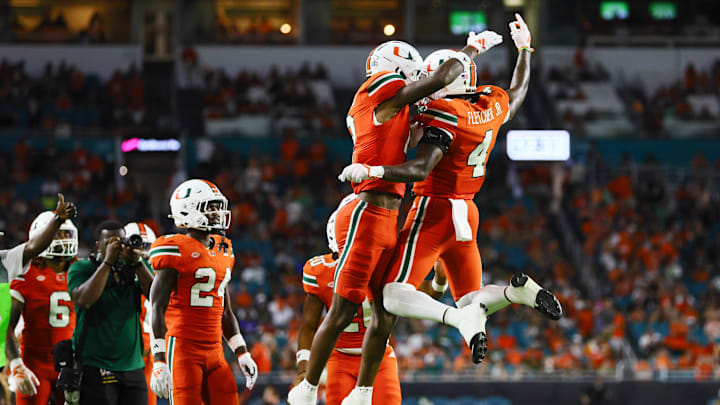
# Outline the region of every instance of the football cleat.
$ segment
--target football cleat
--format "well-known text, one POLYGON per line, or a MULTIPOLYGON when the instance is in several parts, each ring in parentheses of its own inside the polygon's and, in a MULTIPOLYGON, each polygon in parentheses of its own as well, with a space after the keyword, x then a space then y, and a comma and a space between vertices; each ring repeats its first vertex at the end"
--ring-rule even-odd
POLYGON ((544 289, 525 273, 516 273, 511 276, 510 283, 512 288, 507 289, 506 296, 511 302, 526 305, 534 308, 551 320, 559 320, 563 313, 561 304, 555 296, 548 290, 544 289))
POLYGON ((472 337, 469 345, 472 353, 472 360, 474 364, 480 364, 486 356, 487 348, 487 337, 485 332, 479 332, 472 337))

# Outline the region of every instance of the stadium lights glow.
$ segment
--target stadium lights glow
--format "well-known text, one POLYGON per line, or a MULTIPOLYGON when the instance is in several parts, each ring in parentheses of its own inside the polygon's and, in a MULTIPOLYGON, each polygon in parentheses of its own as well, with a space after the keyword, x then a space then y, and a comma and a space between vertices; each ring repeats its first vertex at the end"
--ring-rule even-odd
POLYGON ((123 165, 119 167, 119 172, 120 176, 126 176, 128 172, 128 168, 124 165, 123 165))
POLYGON ((508 132, 507 139, 507 155, 511 160, 522 161, 567 161, 570 157, 570 135, 568 131, 564 130, 513 130, 508 132))
POLYGON ((392 24, 388 24, 384 26, 383 31, 384 35, 388 36, 388 37, 393 35, 396 31, 396 29, 394 25, 392 24))
POLYGON ((148 152, 159 152, 178 151, 182 144, 176 139, 149 139, 131 138, 122 142, 121 146, 121 150, 126 153, 131 151, 148 152))
POLYGON ((285 23, 280 26, 280 32, 283 34, 288 34, 291 32, 292 28, 291 24, 285 23))

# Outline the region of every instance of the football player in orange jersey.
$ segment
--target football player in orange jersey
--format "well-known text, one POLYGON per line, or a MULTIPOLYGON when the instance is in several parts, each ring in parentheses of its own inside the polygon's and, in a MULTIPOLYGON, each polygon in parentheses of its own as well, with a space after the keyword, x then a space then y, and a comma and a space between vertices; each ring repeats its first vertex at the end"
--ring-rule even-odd
MULTIPOLYGON (((142 327, 143 346, 144 350, 143 354, 145 363, 145 375, 147 386, 150 387, 150 379, 152 374, 153 360, 150 351, 150 347, 152 331, 151 326, 149 313, 150 307, 150 299, 145 299, 141 310, 140 319, 142 327)), ((132 222, 124 225, 125 237, 129 239, 139 237, 140 245, 139 249, 142 253, 141 257, 143 261, 149 259, 149 250, 152 243, 156 240, 156 236, 152 228, 141 222, 132 222)), ((157 397, 153 391, 149 388, 148 393, 148 405, 156 405, 157 401, 157 397)))
POLYGON ((151 346, 154 359, 151 388, 159 397, 168 398, 174 405, 196 405, 202 402, 208 405, 238 404, 238 392, 230 366, 224 359, 222 340, 224 335, 235 354, 240 367, 246 378, 246 387, 251 390, 257 377, 257 367, 248 351, 226 293, 234 263, 234 256, 230 241, 223 236, 230 223, 227 199, 214 184, 206 180, 192 179, 180 184, 170 198, 171 216, 178 227, 187 229, 187 234, 166 235, 156 240, 150 249, 150 261, 156 273, 151 292, 153 340, 151 346))
MULTIPOLYGON (((353 190, 359 197, 339 210, 336 224, 338 243, 341 252, 335 272, 333 301, 330 310, 318 329, 313 341, 306 378, 292 389, 288 395, 289 405, 314 405, 317 400, 317 384, 323 369, 342 331, 351 323, 369 290, 374 308, 372 323, 394 323, 394 318, 383 316, 381 293, 383 277, 397 240, 397 215, 405 188, 404 184, 393 183, 380 179, 381 173, 371 173, 369 179, 353 184, 353 190)), ((479 34, 470 33, 465 48, 430 76, 425 77, 420 55, 414 47, 401 41, 391 41, 381 44, 370 53, 366 65, 366 80, 357 91, 346 119, 347 125, 354 144, 352 161, 370 164, 397 164, 405 161, 410 130, 409 121, 409 105, 440 90, 465 72, 473 57, 502 42, 502 37, 490 30, 479 34)), ((359 370, 358 383, 359 388, 350 394, 370 400, 372 396, 372 380, 383 358, 385 341, 377 340, 373 334, 365 334, 365 340, 375 340, 363 354, 369 361, 359 370)))
MULTIPOLYGON (((401 182, 420 181, 413 186, 416 197, 401 234, 383 291, 385 309, 396 315, 415 317, 445 323, 458 328, 472 350, 473 361, 478 364, 484 357, 486 349, 484 327, 486 316, 512 303, 519 303, 534 307, 549 318, 556 320, 562 316, 562 308, 552 293, 543 289, 525 274, 513 275, 510 286, 482 285, 482 266, 476 240, 479 218, 477 207, 472 200, 483 184, 486 163, 500 126, 512 118, 524 100, 528 88, 530 72, 530 32, 520 16, 516 14, 516 20, 510 23, 511 33, 519 54, 510 88, 507 92, 495 86, 482 86, 477 90, 473 80, 467 81, 457 80, 440 92, 450 97, 431 101, 420 119, 427 126, 419 147, 417 158, 399 165, 378 168, 346 167, 340 179, 356 181, 366 179, 371 170, 382 172, 384 180, 401 182), (439 259, 445 264, 451 290, 459 308, 450 307, 416 292, 415 288, 427 274, 427 266, 439 259), (483 326, 481 330, 473 328, 471 320, 481 319, 483 326)), ((455 51, 440 49, 426 59, 427 70, 433 71, 454 55, 455 51)))
MULTIPOLYGON (((18 389, 16 400, 17 405, 46 405, 52 397, 57 405, 65 402, 64 392, 55 388, 59 372, 54 371, 53 348, 59 341, 71 338, 75 324, 75 314, 67 284, 67 269, 78 253, 78 232, 71 220, 67 219, 61 225, 49 247, 33 260, 28 271, 25 275, 12 280, 10 293, 12 297, 12 304, 8 330, 6 351, 18 389), (14 331, 21 315, 24 320, 21 350, 18 350, 18 344, 14 331)), ((36 217, 30 227, 30 238, 36 237, 39 232, 55 220, 55 212, 45 211, 36 217)))
MULTIPOLYGON (((297 357, 298 374, 295 382, 301 382, 304 378, 311 345, 324 309, 330 307, 333 294, 333 278, 336 264, 339 256, 337 242, 335 238, 335 222, 337 210, 330 217, 326 230, 330 253, 309 259, 304 266, 302 278, 303 287, 307 295, 303 306, 302 321, 299 332, 297 357)), ((363 338, 371 319, 371 309, 367 297, 352 322, 342 333, 328 361, 327 368, 326 405, 339 405, 343 399, 355 387, 361 360, 361 354, 363 338)), ((373 394, 376 403, 388 405, 399 405, 401 401, 401 393, 396 356, 391 346, 387 345, 374 386, 373 394)), ((437 299, 443 295, 447 286, 442 266, 438 264, 433 282, 424 281, 418 289, 437 299)), ((353 193, 342 201, 340 208, 356 197, 353 193)))

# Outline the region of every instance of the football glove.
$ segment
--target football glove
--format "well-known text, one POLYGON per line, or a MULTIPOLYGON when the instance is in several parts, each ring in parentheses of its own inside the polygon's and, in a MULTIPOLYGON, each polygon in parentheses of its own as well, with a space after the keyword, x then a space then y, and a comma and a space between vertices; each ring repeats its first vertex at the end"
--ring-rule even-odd
POLYGON ((252 389, 257 379, 258 375, 257 366, 251 356, 249 352, 246 352, 241 355, 237 357, 238 363, 242 371, 245 376, 245 384, 247 389, 252 389))
POLYGON ((25 366, 21 358, 13 359, 10 364, 12 375, 17 385, 17 390, 24 395, 33 396, 37 394, 37 388, 40 384, 39 380, 31 370, 25 366))
POLYGON ((533 50, 531 47, 531 34, 527 25, 519 13, 515 13, 516 20, 509 23, 510 30, 511 36, 518 50, 526 48, 532 52, 533 50))
POLYGON ((478 50, 479 54, 481 54, 485 52, 491 48, 502 43, 503 39, 501 35, 493 31, 487 30, 477 34, 473 32, 469 32, 467 40, 467 45, 472 47, 478 50))
POLYGON ((171 387, 171 376, 167 364, 162 361, 155 361, 153 364, 153 368, 150 383, 150 387, 157 396, 161 398, 169 398, 169 395, 171 387))
POLYGON ((381 166, 371 166, 364 164, 354 163, 345 167, 342 172, 337 178, 342 182, 350 181, 354 183, 359 183, 365 180, 381 178, 384 176, 384 168, 381 166))

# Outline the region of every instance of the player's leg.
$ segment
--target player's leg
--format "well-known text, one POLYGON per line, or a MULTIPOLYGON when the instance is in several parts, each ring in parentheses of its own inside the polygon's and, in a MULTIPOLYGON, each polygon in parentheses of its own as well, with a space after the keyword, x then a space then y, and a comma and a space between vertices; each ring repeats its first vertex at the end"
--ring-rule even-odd
POLYGON ((341 353, 334 350, 329 359, 327 365, 326 400, 326 405, 340 405, 342 400, 350 393, 355 386, 357 377, 357 373, 360 367, 360 356, 341 353))
POLYGON ((120 383, 119 398, 117 404, 130 404, 147 405, 148 392, 148 388, 145 380, 144 367, 137 369, 118 373, 120 383))
POLYGON ((207 390, 207 400, 206 405, 235 405, 239 404, 237 386, 231 369, 224 357, 222 346, 219 345, 215 348, 208 351, 207 358, 207 369, 203 383, 207 390))
POLYGON ((167 336, 167 360, 171 375, 170 403, 173 405, 195 405, 201 402, 201 390, 203 379, 203 366, 205 363, 205 353, 189 341, 177 338, 172 336, 167 336))
POLYGON ((361 200, 355 200, 342 208, 338 213, 336 221, 336 229, 341 252, 335 272, 333 301, 327 315, 319 327, 313 340, 306 378, 291 390, 287 397, 290 405, 316 403, 317 383, 337 340, 344 329, 352 320, 365 297, 372 274, 384 252, 395 243, 396 234, 387 230, 396 228, 397 211, 389 210, 371 205, 361 200))
POLYGON ((401 405, 402 397, 398 372, 397 358, 392 347, 387 346, 383 359, 373 386, 373 403, 388 405, 401 405))

